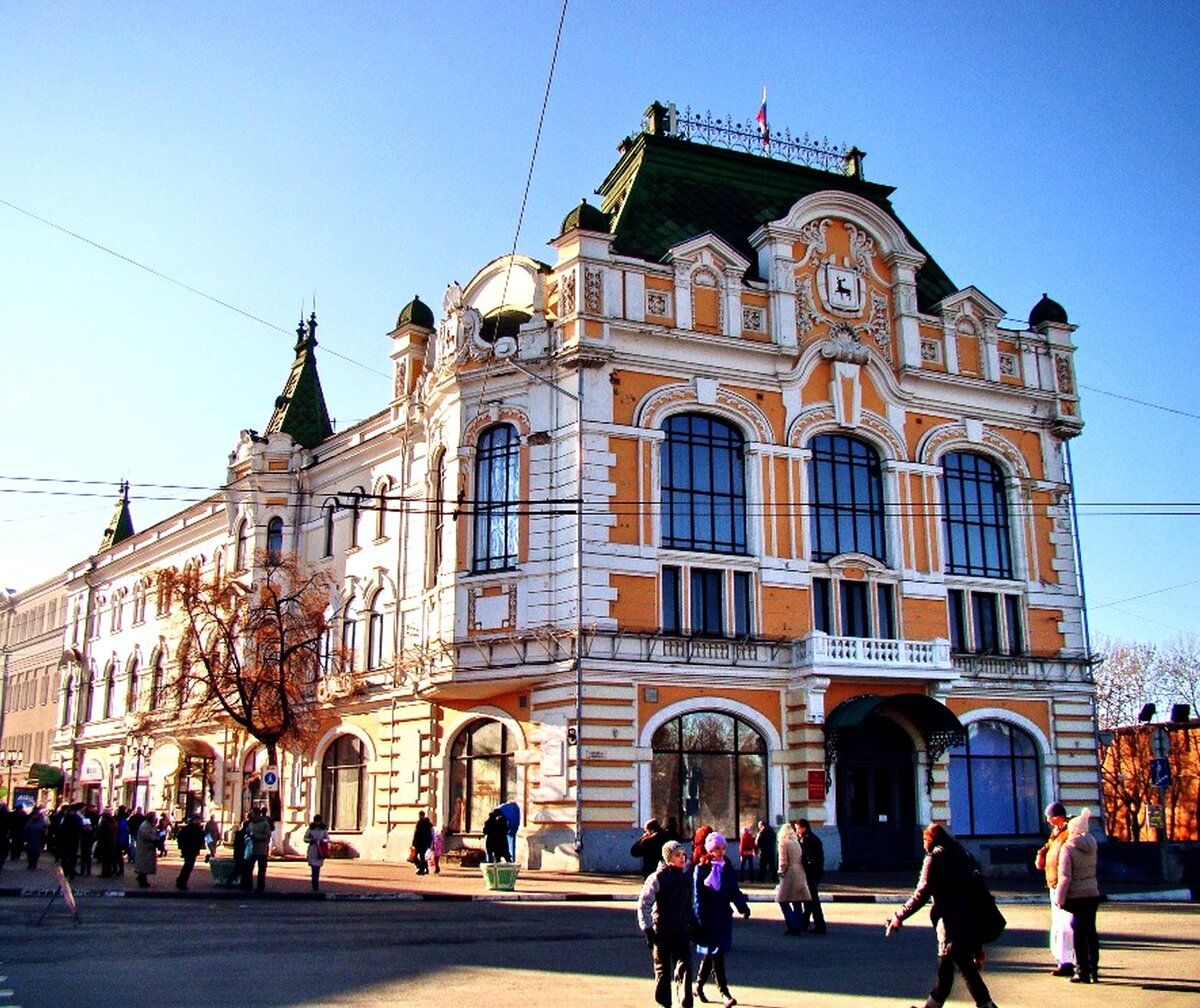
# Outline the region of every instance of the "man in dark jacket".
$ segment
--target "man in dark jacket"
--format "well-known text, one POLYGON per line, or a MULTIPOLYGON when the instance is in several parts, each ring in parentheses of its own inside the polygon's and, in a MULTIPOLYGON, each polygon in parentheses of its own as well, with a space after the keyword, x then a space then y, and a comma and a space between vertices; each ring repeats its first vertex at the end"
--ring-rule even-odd
POLYGON ((423 809, 419 814, 412 838, 412 845, 415 855, 416 874, 425 875, 429 874, 428 859, 428 852, 433 843, 434 832, 432 822, 423 809))
POLYGON ((652 953, 655 981, 655 1000, 664 1008, 672 1007, 672 980, 679 985, 679 995, 681 1008, 693 1008, 691 937, 697 922, 694 915, 691 872, 688 868, 690 859, 686 845, 676 841, 668 841, 661 846, 661 861, 655 872, 646 878, 638 902, 639 922, 652 953))
POLYGON ((797 821, 797 829, 801 851, 801 863, 812 899, 804 903, 801 912, 801 930, 808 931, 811 918, 814 934, 822 935, 826 933, 826 925, 819 897, 819 886, 823 878, 824 866, 823 843, 812 829, 808 819, 802 818, 797 821))
POLYGON ((759 820, 756 838, 756 848, 760 860, 759 867, 759 881, 778 882, 778 851, 776 830, 765 820, 759 820))
POLYGON ((183 865, 175 883, 177 889, 187 890, 188 882, 198 855, 204 846, 204 831, 200 823, 200 817, 198 813, 192 813, 187 819, 184 825, 179 828, 176 835, 176 841, 183 860, 183 865))
POLYGON ((657 819, 650 819, 645 823, 643 833, 634 843, 630 849, 631 856, 640 858, 642 862, 642 877, 646 878, 655 873, 662 865, 661 855, 664 843, 671 839, 679 839, 666 836, 662 827, 657 819))

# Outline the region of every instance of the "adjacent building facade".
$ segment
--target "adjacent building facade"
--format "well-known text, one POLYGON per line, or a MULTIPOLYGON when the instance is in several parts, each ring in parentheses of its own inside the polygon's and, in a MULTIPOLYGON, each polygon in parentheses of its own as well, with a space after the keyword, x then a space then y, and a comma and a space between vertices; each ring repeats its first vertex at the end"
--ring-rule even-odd
POLYGON ((332 432, 316 372, 316 318, 300 327, 293 369, 264 432, 241 432, 222 492, 139 534, 119 516, 102 551, 67 572, 59 716, 51 748, 75 795, 215 814, 229 826, 263 789, 263 749, 224 725, 133 733, 141 713, 187 702, 171 689, 181 659, 160 571, 243 572, 261 555, 283 550, 336 577, 328 615, 348 668, 329 663, 318 684, 327 730, 311 745, 280 757, 281 843, 292 845, 315 810, 363 856, 403 858, 421 808, 473 845, 488 811, 508 801, 521 808, 517 859, 531 867, 621 869, 645 819, 674 817, 685 830, 806 816, 823 835, 832 865, 869 867, 915 862, 923 822, 945 820, 994 867, 1042 829, 1041 810, 1051 798, 1096 806, 1101 782, 1064 446, 1081 430, 1072 327, 1063 308, 1045 296, 1019 324, 974 286, 956 287, 895 214, 888 187, 864 179, 861 154, 772 142, 655 104, 599 189, 599 203, 570 210, 547 261, 505 255, 445 292, 438 312, 414 298, 391 331, 392 399, 353 428, 332 432))

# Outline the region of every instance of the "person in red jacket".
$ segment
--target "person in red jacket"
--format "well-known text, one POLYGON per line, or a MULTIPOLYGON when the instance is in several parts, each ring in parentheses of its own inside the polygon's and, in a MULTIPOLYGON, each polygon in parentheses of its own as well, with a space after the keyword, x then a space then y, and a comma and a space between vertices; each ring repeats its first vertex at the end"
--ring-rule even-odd
POLYGON ((755 876, 755 867, 756 841, 755 836, 750 826, 745 826, 739 840, 738 850, 740 862, 739 873, 739 881, 743 883, 754 880, 755 876))

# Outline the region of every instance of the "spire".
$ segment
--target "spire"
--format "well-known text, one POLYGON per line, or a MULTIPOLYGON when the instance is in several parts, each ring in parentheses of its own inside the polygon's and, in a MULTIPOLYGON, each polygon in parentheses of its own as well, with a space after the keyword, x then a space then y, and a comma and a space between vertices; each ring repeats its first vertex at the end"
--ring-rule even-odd
POLYGON ((314 310, 306 325, 302 317, 297 330, 296 355, 283 392, 276 400, 274 411, 266 427, 266 433, 285 432, 304 448, 313 448, 332 434, 333 430, 321 388, 315 357, 317 321, 314 310))
POLYGON ((120 499, 117 504, 100 543, 99 551, 106 550, 133 536, 135 532, 131 517, 129 506, 129 485, 127 481, 123 481, 120 485, 120 499))

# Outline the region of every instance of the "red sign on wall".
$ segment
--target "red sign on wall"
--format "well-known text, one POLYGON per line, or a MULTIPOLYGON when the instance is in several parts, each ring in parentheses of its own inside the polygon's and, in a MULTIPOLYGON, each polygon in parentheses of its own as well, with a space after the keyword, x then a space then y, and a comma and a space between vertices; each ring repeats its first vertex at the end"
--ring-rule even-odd
POLYGON ((826 776, 824 770, 809 770, 807 774, 807 780, 808 802, 814 802, 824 801, 826 794, 826 776))

